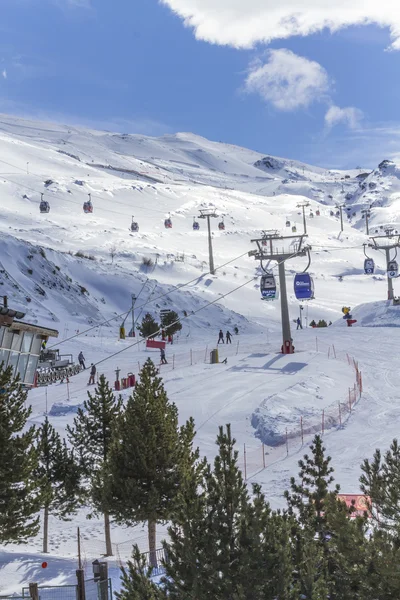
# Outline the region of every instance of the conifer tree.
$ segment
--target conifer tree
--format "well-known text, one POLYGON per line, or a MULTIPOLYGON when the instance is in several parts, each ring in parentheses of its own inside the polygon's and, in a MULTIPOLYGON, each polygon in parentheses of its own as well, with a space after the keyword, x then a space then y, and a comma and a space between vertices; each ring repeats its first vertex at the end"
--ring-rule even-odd
POLYGON ((106 550, 107 557, 113 554, 112 549, 110 525, 110 517, 105 507, 104 494, 103 468, 111 446, 112 432, 122 408, 122 398, 115 396, 104 375, 101 375, 93 395, 88 391, 88 398, 84 403, 83 409, 79 408, 72 427, 67 427, 68 437, 74 449, 84 476, 88 482, 86 497, 96 512, 104 514, 104 523, 106 550))
POLYGON ((170 310, 169 312, 164 314, 161 321, 161 327, 164 329, 166 334, 172 336, 177 332, 182 330, 182 325, 179 319, 179 315, 174 311, 170 310))
MULTIPOLYGON (((279 581, 283 573, 274 572, 278 559, 278 539, 276 531, 280 515, 271 516, 271 511, 258 486, 253 489, 254 498, 250 500, 247 488, 237 464, 237 453, 234 448, 235 441, 232 437, 229 425, 225 432, 221 427, 217 440, 219 451, 212 468, 208 463, 202 466, 200 482, 194 477, 191 485, 184 490, 179 509, 172 517, 172 524, 169 530, 169 540, 164 546, 168 560, 166 564, 166 576, 163 580, 167 596, 176 600, 222 600, 229 598, 236 600, 272 600, 277 597, 277 589, 289 591, 292 581, 285 572, 286 586, 279 581)), ((293 596, 281 595, 282 599, 288 600, 293 596)))
POLYGON ((133 549, 132 560, 127 562, 127 567, 121 567, 121 591, 116 593, 117 600, 162 600, 167 598, 163 589, 159 587, 150 579, 153 571, 152 567, 147 568, 145 561, 138 548, 135 544, 133 549))
POLYGON ((169 401, 161 379, 152 361, 148 359, 141 370, 139 381, 118 422, 105 469, 105 479, 107 483, 106 494, 109 510, 118 523, 130 525, 146 521, 148 525, 149 546, 152 564, 156 565, 156 523, 168 520, 171 516, 179 490, 190 462, 189 456, 194 436, 194 424, 192 420, 179 429, 177 406, 169 401))
POLYGON ((155 337, 160 330, 160 325, 158 324, 150 313, 146 313, 142 320, 141 324, 137 328, 140 334, 144 338, 151 338, 155 337))
POLYGON ((49 515, 52 514, 63 520, 70 520, 70 515, 76 512, 79 501, 80 470, 74 459, 73 455, 68 449, 65 442, 54 429, 46 416, 44 423, 38 430, 37 449, 39 464, 36 474, 42 485, 44 517, 43 524, 43 552, 48 553, 48 533, 49 515))
MULTIPOLYGON (((285 496, 288 502, 290 512, 297 511, 301 523, 311 525, 315 533, 323 540, 326 528, 325 521, 324 502, 329 492, 329 487, 334 481, 332 474, 334 471, 330 464, 331 458, 325 456, 325 449, 323 446, 321 436, 316 435, 310 447, 312 456, 304 455, 304 460, 300 460, 298 464, 300 468, 299 475, 300 483, 297 483, 294 477, 291 478, 290 486, 291 492, 285 492, 285 496)), ((335 486, 332 492, 336 497, 339 492, 339 486, 335 486)))
POLYGON ((23 543, 38 532, 39 526, 39 519, 38 514, 42 501, 40 487, 40 483, 34 475, 38 465, 37 453, 34 445, 36 433, 35 426, 26 429, 26 424, 31 412, 31 407, 26 407, 27 392, 23 390, 18 378, 12 377, 12 368, 3 369, 2 363, 0 369, 0 544, 23 543))
POLYGON ((400 547, 400 447, 396 438, 394 439, 389 449, 383 457, 379 449, 376 450, 372 461, 365 459, 361 466, 362 474, 360 478, 361 489, 370 499, 370 510, 379 528, 391 532, 395 537, 400 547))

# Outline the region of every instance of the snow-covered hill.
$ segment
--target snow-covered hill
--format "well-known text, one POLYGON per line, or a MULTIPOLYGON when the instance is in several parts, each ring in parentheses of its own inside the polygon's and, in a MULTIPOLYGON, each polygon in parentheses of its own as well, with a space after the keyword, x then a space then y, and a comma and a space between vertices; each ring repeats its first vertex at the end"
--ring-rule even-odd
MULTIPOLYGON (((101 361, 101 370, 113 382, 116 369, 136 373, 148 354, 135 340, 118 340, 118 330, 133 294, 138 295, 136 318, 150 310, 156 317, 163 308, 175 308, 183 320, 183 329, 174 346, 167 348, 168 363, 162 371, 169 397, 177 403, 182 421, 193 414, 197 427, 197 442, 202 453, 212 457, 215 452, 214 440, 218 424, 230 422, 241 449, 247 444, 251 481, 261 481, 274 506, 282 505, 282 492, 295 471, 302 443, 294 432, 303 416, 309 432, 318 429, 323 411, 333 410, 348 397, 348 390, 354 383, 354 369, 348 364, 347 355, 354 356, 365 370, 365 393, 340 430, 332 419, 325 439, 347 493, 357 491, 358 463, 378 445, 387 445, 394 434, 398 415, 395 373, 400 372, 400 359, 395 349, 384 364, 379 354, 391 342, 396 349, 398 330, 379 329, 396 321, 400 307, 386 307, 385 255, 373 252, 377 268, 374 276, 365 276, 363 244, 368 242, 360 209, 371 207, 371 231, 380 230, 381 225, 400 223, 400 168, 386 160, 373 171, 330 171, 217 142, 186 133, 155 138, 100 132, 24 120, 0 116, 0 295, 9 295, 10 305, 26 312, 28 320, 59 329, 57 344, 63 352, 84 353, 88 361, 101 361), (258 263, 247 255, 254 247, 251 240, 272 229, 284 234, 303 231, 300 203, 306 203, 308 242, 312 247, 310 271, 315 283, 315 300, 304 303, 303 324, 316 320, 337 321, 332 328, 292 330, 296 352, 293 358, 276 354, 280 346, 280 302, 260 302, 258 263), (209 275, 206 222, 201 220, 199 232, 191 227, 201 208, 214 208, 219 217, 212 222, 216 275, 209 275), (232 330, 236 325, 240 332, 231 346, 220 348, 221 358, 227 358, 227 365, 205 365, 219 329, 232 330), (260 439, 271 446, 285 438, 286 428, 292 437, 289 456, 269 447, 267 470, 262 467, 260 439), (340 309, 351 305, 358 327, 347 329, 340 309), (336 204, 344 204, 344 230, 341 234, 336 204), (94 214, 84 214, 82 207, 91 193, 94 214), (40 194, 51 206, 48 214, 39 213, 40 194), (139 233, 130 231, 132 216, 139 225, 139 233), (173 229, 164 229, 164 218, 171 216, 173 229), (226 230, 217 229, 222 219, 226 230), (64 341, 79 331, 79 337, 64 341)), ((32 390, 28 396, 33 407, 32 422, 41 423, 47 406, 52 423, 62 435, 87 392, 86 372, 72 379, 68 391, 61 385, 32 390)), ((17 548, 10 548, 20 569, 1 565, 5 591, 17 591, 40 549, 39 536, 19 557, 17 548)), ((60 558, 74 555, 75 523, 67 526, 52 518, 52 553, 60 558)), ((79 520, 86 541, 88 563, 103 550, 101 522, 86 522, 83 512, 79 520)), ((145 533, 113 528, 114 549, 127 558, 133 538, 145 549, 145 533)), ((293 276, 307 267, 306 258, 286 262, 290 315, 294 321, 300 312, 293 290, 293 276)), ((36 575, 47 582, 67 581, 65 559, 57 558, 52 573, 36 575)))

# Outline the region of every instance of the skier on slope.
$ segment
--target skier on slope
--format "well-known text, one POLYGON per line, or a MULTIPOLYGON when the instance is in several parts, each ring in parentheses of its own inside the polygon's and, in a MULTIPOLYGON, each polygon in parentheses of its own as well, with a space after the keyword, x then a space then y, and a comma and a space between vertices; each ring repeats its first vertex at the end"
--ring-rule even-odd
POLYGON ((303 329, 300 317, 298 317, 296 321, 297 325, 297 329, 296 327, 297 331, 299 329, 303 329))
POLYGON ((222 329, 220 329, 219 334, 217 345, 218 344, 221 342, 224 344, 225 343, 224 339, 224 335, 222 329))
POLYGON ((80 365, 83 369, 86 369, 85 364, 85 359, 82 351, 81 350, 78 356, 78 360, 80 365))
POLYGON ((164 348, 161 348, 160 350, 160 354, 161 364, 168 364, 167 362, 164 348))
POLYGON ((232 343, 231 338, 231 334, 228 330, 226 333, 226 341, 227 345, 229 343, 231 344, 232 343))
POLYGON ((92 363, 91 365, 90 376, 89 380, 88 385, 93 385, 95 384, 96 366, 92 363))

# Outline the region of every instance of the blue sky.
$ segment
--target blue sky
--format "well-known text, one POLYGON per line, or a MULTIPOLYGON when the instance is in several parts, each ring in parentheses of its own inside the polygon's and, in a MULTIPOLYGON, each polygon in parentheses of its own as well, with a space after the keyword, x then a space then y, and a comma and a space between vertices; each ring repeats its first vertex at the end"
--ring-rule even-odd
MULTIPOLYGON (((270 0, 164 0, 165 5, 152 0, 3 0, 0 46, 0 108, 2 112, 132 133, 155 135, 180 131, 191 131, 211 139, 245 146, 259 151, 331 167, 375 166, 383 158, 400 156, 400 50, 388 50, 391 43, 398 44, 393 31, 397 21, 389 15, 381 22, 371 14, 372 25, 359 25, 356 18, 343 24, 337 14, 329 13, 330 22, 338 30, 333 33, 308 10, 301 37, 296 29, 280 32, 269 10, 265 24, 258 3, 269 4, 270 0), (241 5, 236 14, 226 13, 226 5, 241 5), (190 18, 197 28, 184 26, 182 15, 190 18), (253 9, 260 24, 248 18, 253 9)), ((281 0, 284 9, 290 14, 292 0, 281 0)), ((364 0, 359 9, 368 13, 369 0, 364 0)), ((384 16, 387 0, 381 0, 384 16)), ((312 1, 304 0, 304 11, 312 1)), ((327 0, 319 0, 322 5, 330 6, 327 0)))

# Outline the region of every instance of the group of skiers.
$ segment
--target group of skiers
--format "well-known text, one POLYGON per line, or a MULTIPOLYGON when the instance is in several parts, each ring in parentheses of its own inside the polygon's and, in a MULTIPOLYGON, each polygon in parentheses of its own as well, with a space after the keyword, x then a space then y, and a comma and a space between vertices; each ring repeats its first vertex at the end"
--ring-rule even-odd
MULTIPOLYGON (((94 385, 95 383, 95 378, 97 370, 95 364, 91 363, 90 371, 90 375, 88 385, 94 385)), ((86 358, 85 360, 82 350, 78 356, 78 360, 81 367, 85 370, 86 369, 85 362, 86 358)))
MULTIPOLYGON (((220 344, 222 341, 223 345, 225 343, 223 330, 221 329, 220 328, 218 340, 217 344, 220 344)), ((227 344, 231 344, 232 342, 232 335, 228 330, 226 333, 226 342, 227 344)))

